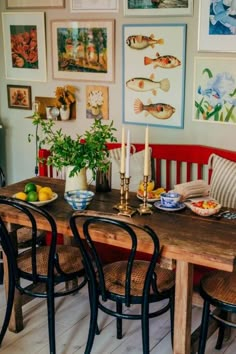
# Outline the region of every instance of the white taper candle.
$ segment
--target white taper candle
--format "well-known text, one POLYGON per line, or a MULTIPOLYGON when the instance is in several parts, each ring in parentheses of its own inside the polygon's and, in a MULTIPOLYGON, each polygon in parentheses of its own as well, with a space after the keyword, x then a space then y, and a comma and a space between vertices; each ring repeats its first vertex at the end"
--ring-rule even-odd
POLYGON ((125 131, 124 127, 122 127, 122 131, 121 144, 121 154, 120 167, 120 171, 121 173, 125 173, 125 131))
POLYGON ((145 133, 145 146, 144 163, 144 176, 148 176, 149 174, 149 129, 147 125, 145 133))
POLYGON ((128 178, 130 177, 130 130, 128 130, 127 133, 127 137, 126 154, 126 162, 125 177, 128 178))

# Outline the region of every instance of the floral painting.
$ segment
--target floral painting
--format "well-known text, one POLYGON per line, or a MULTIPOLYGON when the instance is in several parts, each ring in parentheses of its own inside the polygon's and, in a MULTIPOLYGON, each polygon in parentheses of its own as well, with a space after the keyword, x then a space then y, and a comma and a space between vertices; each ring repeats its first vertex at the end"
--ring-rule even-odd
POLYGON ((219 58, 215 59, 211 58, 196 58, 195 63, 195 74, 194 97, 194 120, 196 121, 216 123, 227 124, 236 124, 236 73, 235 60, 228 58, 219 58))
POLYGON ((95 86, 91 85, 93 86, 87 86, 86 89, 86 117, 88 118, 92 118, 108 120, 109 119, 108 112, 109 112, 108 107, 109 103, 108 102, 108 87, 104 86, 95 86))
POLYGON ((183 128, 184 100, 185 78, 185 55, 186 25, 182 24, 170 25, 124 25, 123 38, 124 63, 123 82, 124 122, 134 124, 152 125, 164 127, 183 128))
POLYGON ((32 109, 31 92, 31 87, 29 86, 15 85, 7 85, 8 102, 8 106, 9 108, 22 109, 30 110, 32 109))

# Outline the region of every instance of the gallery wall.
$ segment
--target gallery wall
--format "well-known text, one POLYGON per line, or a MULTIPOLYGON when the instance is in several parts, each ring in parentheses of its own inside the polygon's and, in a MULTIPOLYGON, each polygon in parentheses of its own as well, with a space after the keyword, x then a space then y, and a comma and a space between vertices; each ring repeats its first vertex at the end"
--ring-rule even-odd
MULTIPOLYGON (((6 79, 4 59, 3 36, 0 36, 0 49, 2 54, 1 58, 0 73, 1 86, 0 93, 0 122, 3 126, 2 133, 4 132, 4 148, 0 152, 7 178, 7 183, 12 183, 34 175, 35 159, 35 143, 29 143, 27 137, 29 133, 34 135, 34 128, 32 124, 32 119, 26 118, 34 112, 29 110, 8 108, 7 85, 23 85, 30 86, 32 91, 32 101, 37 96, 54 97, 55 87, 70 84, 78 87, 78 98, 76 106, 76 119, 65 122, 56 122, 57 126, 73 136, 83 133, 91 125, 91 119, 86 117, 86 90, 88 85, 99 85, 108 87, 109 96, 108 111, 109 120, 113 120, 116 127, 118 142, 121 138, 121 129, 122 125, 131 130, 131 141, 136 142, 144 142, 144 131, 145 124, 138 124, 138 117, 135 123, 127 117, 124 123, 124 117, 125 89, 123 81, 124 76, 124 55, 123 26, 138 26, 142 27, 164 25, 173 26, 186 25, 186 50, 184 79, 185 89, 181 108, 183 113, 183 123, 181 127, 160 125, 157 118, 157 124, 150 124, 150 143, 179 143, 208 145, 232 150, 236 150, 235 124, 216 122, 197 121, 193 119, 195 115, 194 100, 194 76, 195 68, 194 63, 196 58, 204 58, 204 64, 212 65, 218 59, 215 63, 225 63, 224 67, 228 66, 228 59, 230 59, 231 67, 236 64, 234 49, 221 51, 214 49, 210 51, 199 51, 198 34, 199 20, 199 0, 194 0, 193 13, 189 16, 124 16, 123 1, 119 1, 119 12, 89 13, 72 13, 70 7, 70 0, 65 0, 66 7, 61 9, 30 9, 12 10, 6 9, 5 1, 0 1, 0 11, 13 13, 26 12, 41 12, 45 13, 46 37, 46 58, 47 78, 46 82, 25 80, 6 79), (91 75, 88 81, 84 79, 53 79, 53 48, 51 26, 54 21, 90 21, 100 19, 105 22, 111 19, 115 21, 114 36, 114 81, 93 81, 91 75)), ((176 86, 173 96, 178 95, 182 88, 181 84, 176 86)), ((130 70, 138 65, 134 58, 133 66, 130 70)), ((175 41, 175 33, 173 32, 173 44, 175 41)), ((2 32, 2 17, 0 27, 2 32)))

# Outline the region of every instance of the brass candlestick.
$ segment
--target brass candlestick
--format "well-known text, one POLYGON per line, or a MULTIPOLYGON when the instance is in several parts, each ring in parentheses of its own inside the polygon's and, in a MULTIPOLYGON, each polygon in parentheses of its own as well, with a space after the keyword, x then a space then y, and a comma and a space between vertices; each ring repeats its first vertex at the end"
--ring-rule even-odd
POLYGON ((117 204, 113 206, 113 208, 119 210, 119 211, 124 209, 125 208, 124 197, 125 191, 124 187, 125 173, 120 172, 120 203, 117 204))
POLYGON ((141 204, 140 205, 138 209, 136 210, 138 211, 140 215, 145 214, 152 214, 152 210, 150 208, 147 203, 147 192, 148 180, 148 176, 144 176, 143 179, 144 192, 143 195, 143 203, 141 204))
POLYGON ((128 203, 129 197, 129 189, 130 177, 125 177, 124 182, 125 180, 125 187, 124 185, 125 194, 125 198, 124 207, 121 209, 120 210, 118 214, 119 215, 132 217, 132 215, 137 211, 131 207, 128 203))

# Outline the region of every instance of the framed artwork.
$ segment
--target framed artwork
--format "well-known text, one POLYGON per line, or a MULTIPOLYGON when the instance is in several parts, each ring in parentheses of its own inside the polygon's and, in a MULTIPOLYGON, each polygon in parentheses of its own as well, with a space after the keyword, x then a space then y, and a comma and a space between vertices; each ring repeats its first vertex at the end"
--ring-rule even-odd
POLYGON ((119 0, 95 0, 97 1, 91 0, 70 0, 71 8, 71 12, 117 12, 119 7, 119 0))
POLYGON ((122 87, 123 97, 123 120, 125 123, 149 125, 153 125, 162 127, 183 128, 185 85, 186 24, 175 24, 171 25, 163 24, 158 25, 154 24, 148 24, 146 25, 123 25, 123 83, 122 87))
POLYGON ((171 1, 151 0, 142 0, 144 1, 136 0, 123 0, 124 4, 124 15, 127 16, 154 16, 187 16, 193 14, 193 0, 175 0, 171 1))
POLYGON ((236 0, 200 0, 199 11, 198 43, 198 51, 213 52, 236 52, 236 0))
POLYGON ((10 12, 8 13, 2 13, 3 35, 6 78, 10 79, 26 81, 46 81, 47 77, 46 64, 45 35, 44 12, 18 12, 16 13, 10 12))
POLYGON ((31 110, 32 108, 31 90, 31 86, 13 85, 7 85, 8 106, 10 108, 20 109, 31 110))
POLYGON ((58 21, 52 21, 52 45, 53 75, 54 79, 78 80, 99 81, 108 81, 112 82, 114 79, 114 20, 104 20, 58 21))
POLYGON ((108 108, 109 106, 108 87, 104 86, 96 86, 92 85, 86 87, 86 118, 102 119, 106 120, 110 119, 109 118, 108 114, 109 112, 108 108))
POLYGON ((236 124, 236 73, 235 58, 226 58, 199 57, 195 58, 194 79, 194 110, 193 121, 202 122, 226 124, 236 124))
POLYGON ((8 9, 33 8, 64 8, 65 6, 65 0, 42 0, 38 1, 32 0, 6 0, 6 8, 8 9))

